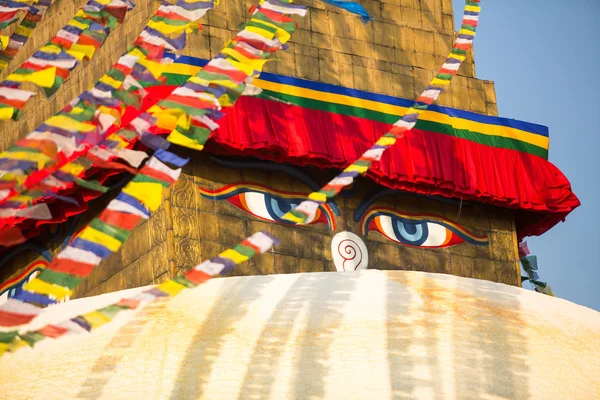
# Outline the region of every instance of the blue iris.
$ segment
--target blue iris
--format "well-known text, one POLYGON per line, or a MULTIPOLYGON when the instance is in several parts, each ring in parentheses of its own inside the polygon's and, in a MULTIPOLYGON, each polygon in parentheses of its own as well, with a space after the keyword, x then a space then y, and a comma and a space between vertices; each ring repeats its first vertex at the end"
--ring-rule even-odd
POLYGON ((427 222, 422 222, 409 220, 397 217, 391 217, 393 230, 396 237, 401 243, 403 243, 415 246, 420 246, 426 241, 429 235, 427 222))
POLYGON ((265 201, 267 210, 272 218, 276 221, 285 223, 289 223, 289 221, 285 221, 281 219, 282 216, 294 208, 299 204, 290 200, 277 198, 265 193, 265 201))

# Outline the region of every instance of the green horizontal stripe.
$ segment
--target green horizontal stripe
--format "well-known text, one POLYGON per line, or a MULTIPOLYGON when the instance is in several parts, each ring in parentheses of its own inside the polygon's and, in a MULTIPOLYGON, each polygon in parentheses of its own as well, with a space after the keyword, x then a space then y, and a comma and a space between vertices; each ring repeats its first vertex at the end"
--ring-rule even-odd
POLYGON ((36 331, 32 331, 34 332, 29 332, 20 336, 21 339, 28 343, 29 346, 32 347, 38 342, 45 339, 47 337, 46 336, 36 331))
MULTIPOLYGON (((468 130, 456 129, 452 125, 429 121, 419 120, 414 128, 444 134, 468 140, 481 144, 499 148, 511 149, 535 155, 547 159, 548 157, 548 151, 541 147, 516 139, 492 135, 488 135, 468 130)), ((259 97, 266 99, 272 98, 279 99, 292 104, 307 108, 373 120, 389 124, 394 124, 401 116, 342 104, 333 103, 284 94, 267 90, 263 90, 262 94, 259 97)))
POLYGON ((114 319, 114 318, 119 312, 128 308, 124 306, 114 305, 115 304, 99 309, 97 311, 110 320, 114 319))
POLYGON ((168 109, 180 109, 193 116, 202 116, 208 114, 208 111, 205 109, 200 109, 193 106, 183 104, 176 101, 168 100, 163 100, 158 105, 162 107, 168 109))
POLYGON ((132 182, 141 182, 152 183, 156 183, 160 184, 165 187, 169 187, 170 183, 159 179, 138 173, 132 180, 132 182))
POLYGON ((49 269, 45 269, 40 272, 37 278, 45 282, 65 287, 72 289, 79 285, 83 278, 74 276, 69 274, 56 271, 49 269))
POLYGON ((97 191, 102 193, 106 193, 108 191, 108 187, 101 185, 98 181, 94 180, 88 180, 75 177, 74 182, 80 186, 90 190, 97 191))
MULTIPOLYGON (((162 77, 166 78, 164 85, 171 86, 178 86, 182 85, 187 82, 190 76, 189 75, 185 75, 174 73, 164 73, 163 72, 162 77)), ((154 82, 153 84, 149 86, 155 86, 154 82)))
POLYGON ((96 230, 101 232, 121 242, 122 243, 126 241, 130 235, 132 231, 108 224, 97 218, 95 218, 90 224, 89 226, 96 230))
POLYGON ((34 28, 37 26, 37 22, 26 19, 23 19, 21 23, 22 26, 33 29, 34 28))
POLYGON ((16 337, 18 333, 18 331, 16 330, 14 331, 4 332, 0 332, 0 343, 11 343, 16 337))
POLYGON ((238 244, 232 249, 243 255, 249 258, 253 258, 256 253, 256 251, 252 248, 248 246, 242 244, 238 244))
POLYGON ((183 275, 178 275, 172 280, 186 287, 187 288, 194 288, 199 285, 192 282, 183 275))

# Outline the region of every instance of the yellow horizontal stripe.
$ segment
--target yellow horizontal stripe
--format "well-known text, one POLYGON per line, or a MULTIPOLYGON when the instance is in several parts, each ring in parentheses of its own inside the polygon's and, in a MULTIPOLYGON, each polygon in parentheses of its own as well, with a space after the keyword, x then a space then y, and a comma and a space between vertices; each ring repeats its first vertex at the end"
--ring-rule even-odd
POLYGON ((238 264, 246 261, 250 258, 232 249, 228 249, 219 254, 219 257, 230 259, 236 264, 238 264))
POLYGON ((402 116, 408 108, 399 106, 382 103, 370 100, 361 99, 356 97, 325 92, 294 86, 282 84, 257 79, 252 82, 259 88, 276 92, 305 98, 350 106, 367 109, 393 115, 402 116))
POLYGON ((275 34, 271 32, 261 28, 254 26, 247 26, 246 25, 245 30, 255 33, 256 33, 270 40, 274 39, 275 34))
POLYGON ((72 21, 69 21, 68 25, 84 30, 88 29, 90 25, 81 23, 75 20, 70 20, 72 21))
MULTIPOLYGON (((387 114, 401 116, 405 114, 408 108, 345 95, 325 92, 289 85, 277 83, 256 79, 253 83, 259 88, 279 93, 320 101, 325 101, 335 104, 339 104, 366 109, 387 114)), ((498 125, 488 124, 456 117, 452 117, 444 113, 433 111, 422 111, 420 119, 426 121, 442 123, 451 125, 456 129, 467 130, 485 135, 496 136, 514 139, 541 147, 545 149, 549 149, 549 138, 544 136, 525 131, 515 128, 498 125)))
POLYGON ((164 65, 164 73, 176 74, 185 75, 191 75, 189 76, 196 75, 202 68, 202 67, 191 65, 176 63, 171 64, 164 65))
POLYGON ((45 122, 48 125, 64 129, 71 131, 84 132, 90 132, 96 129, 95 125, 78 121, 67 116, 63 115, 56 115, 58 116, 53 116, 47 119, 45 122))
POLYGON ((148 182, 137 182, 131 181, 121 191, 132 196, 141 202, 151 211, 156 211, 159 207, 162 199, 163 187, 160 183, 148 182))
POLYGON ((205 147, 194 140, 187 137, 176 130, 175 130, 166 138, 169 142, 180 145, 184 147, 195 149, 200 151, 205 147))
POLYGON ((96 310, 93 311, 82 315, 84 319, 88 322, 93 329, 97 328, 105 324, 111 320, 96 310))
POLYGON ((52 295, 58 300, 63 300, 66 296, 70 296, 73 292, 67 288, 49 283, 36 278, 23 285, 23 289, 34 292, 39 294, 52 295))
POLYGON ((78 238, 94 243, 99 244, 107 248, 112 252, 118 251, 122 243, 118 240, 108 235, 93 228, 88 226, 78 235, 78 238))
POLYGON ((86 168, 82 165, 75 162, 71 162, 64 165, 60 168, 60 171, 70 174, 77 177, 81 175, 82 173, 86 171, 86 168))
POLYGON ((37 168, 42 169, 48 161, 52 161, 52 158, 42 153, 22 152, 4 152, 0 154, 0 157, 5 157, 9 159, 23 160, 26 161, 37 162, 37 168))
POLYGON ((172 297, 175 296, 185 289, 186 287, 172 280, 168 280, 159 285, 157 288, 158 289, 168 294, 172 297))

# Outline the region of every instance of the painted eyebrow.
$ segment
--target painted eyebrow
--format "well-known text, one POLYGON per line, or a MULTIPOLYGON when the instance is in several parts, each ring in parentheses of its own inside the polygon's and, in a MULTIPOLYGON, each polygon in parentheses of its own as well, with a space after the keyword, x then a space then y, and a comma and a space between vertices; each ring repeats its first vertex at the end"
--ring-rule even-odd
MULTIPOLYGON (((304 184, 312 191, 319 191, 322 186, 307 174, 301 170, 291 166, 283 164, 278 164, 270 162, 258 160, 243 160, 245 161, 231 159, 227 159, 209 156, 209 160, 221 166, 232 169, 238 169, 242 168, 259 170, 277 172, 282 172, 290 177, 298 180, 304 184)), ((328 203, 337 216, 341 215, 339 208, 333 199, 326 202, 328 203)))
MULTIPOLYGON (((439 196, 429 196, 416 193, 412 193, 388 188, 384 188, 377 192, 366 196, 361 201, 354 213, 353 218, 355 222, 359 222, 363 217, 367 211, 376 201, 382 197, 395 195, 398 196, 414 196, 424 198, 431 200, 436 200, 447 204, 459 206, 460 204, 460 200, 456 200, 439 196)), ((466 200, 461 203, 464 205, 468 203, 466 200)))

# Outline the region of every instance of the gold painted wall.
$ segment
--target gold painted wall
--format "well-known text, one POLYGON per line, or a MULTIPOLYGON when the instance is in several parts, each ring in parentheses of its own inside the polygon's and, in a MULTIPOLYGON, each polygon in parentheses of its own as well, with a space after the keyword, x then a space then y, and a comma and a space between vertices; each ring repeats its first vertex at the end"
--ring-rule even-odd
MULTIPOLYGON (((331 238, 337 232, 347 230, 361 235, 358 224, 352 220, 352 214, 366 193, 380 188, 364 179, 358 185, 356 198, 336 200, 342 215, 337 218, 337 230, 332 232, 322 225, 306 227, 289 227, 262 222, 238 210, 229 204, 203 198, 198 191, 198 185, 216 188, 228 183, 247 182, 268 184, 277 189, 308 193, 308 189, 300 183, 280 174, 248 170, 233 170, 210 163, 207 156, 195 153, 176 187, 167 194, 163 206, 146 222, 139 226, 120 252, 116 253, 91 275, 76 292, 77 296, 91 295, 158 282, 171 277, 179 270, 212 256, 258 229, 266 229, 282 239, 283 243, 272 252, 242 266, 237 274, 256 274, 334 270, 330 248, 331 238)), ((412 99, 424 89, 449 52, 455 35, 451 0, 360 0, 375 21, 365 25, 354 15, 314 2, 293 36, 288 50, 278 55, 278 61, 267 64, 266 71, 412 99)), ((401 212, 432 213, 458 223, 474 233, 489 236, 489 246, 477 246, 467 243, 447 249, 427 250, 400 246, 372 231, 365 240, 373 268, 406 269, 446 273, 519 285, 516 238, 512 212, 478 204, 448 205, 435 200, 398 195, 380 200, 381 204, 401 212)), ((101 76, 133 40, 159 3, 140 1, 124 23, 110 37, 91 62, 78 67, 55 96, 47 101, 41 94, 26 108, 20 121, 0 122, 0 150, 4 150, 33 129, 101 76)), ((223 0, 214 12, 210 12, 201 32, 191 38, 184 54, 206 58, 214 56, 248 16, 248 10, 254 1, 223 0)), ((440 104, 485 114, 498 115, 493 82, 475 79, 475 65, 470 56, 451 84, 450 90, 441 96, 440 104)), ((47 23, 40 26, 20 57, 21 61, 59 29, 74 14, 74 5, 66 0, 58 0, 47 23)), ((0 265, 0 282, 19 273, 30 262, 39 257, 37 251, 27 251, 0 265)), ((109 200, 105 198, 95 202, 79 222, 80 226, 91 219, 109 200)), ((308 168, 307 173, 323 185, 333 173, 308 168)), ((41 245, 57 252, 65 235, 51 241, 40 239, 41 245)))

